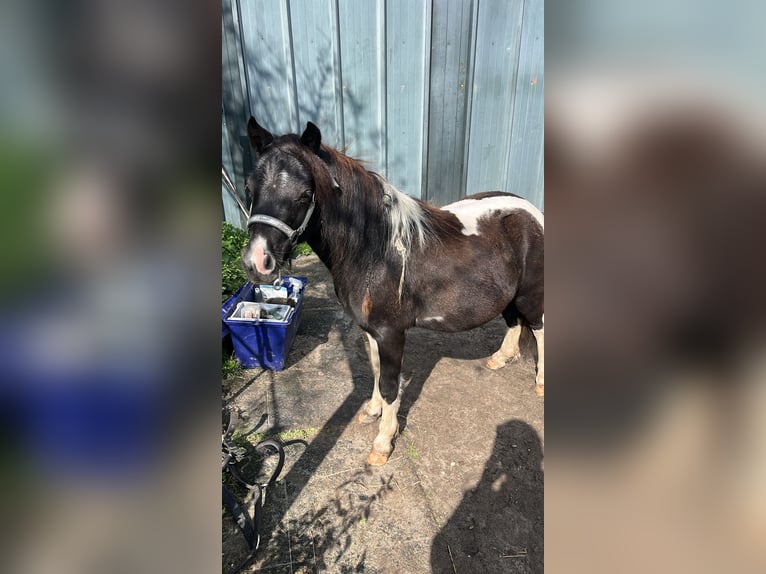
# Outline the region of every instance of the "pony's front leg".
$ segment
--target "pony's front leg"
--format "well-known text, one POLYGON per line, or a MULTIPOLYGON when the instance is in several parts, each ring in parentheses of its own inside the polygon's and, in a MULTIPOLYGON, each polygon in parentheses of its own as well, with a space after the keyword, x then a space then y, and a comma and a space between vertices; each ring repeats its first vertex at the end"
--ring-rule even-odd
POLYGON ((398 431, 399 426, 397 417, 400 403, 400 377, 405 336, 403 332, 389 333, 384 336, 376 338, 379 354, 380 366, 379 391, 381 398, 381 410, 382 414, 377 435, 374 441, 372 450, 367 459, 368 465, 379 466, 386 463, 393 449, 392 442, 398 431))
POLYGON ((380 380, 380 360, 378 344, 374 337, 369 333, 367 333, 370 351, 370 360, 374 378, 374 387, 371 399, 364 405, 357 419, 359 424, 369 424, 378 419, 381 415, 383 401, 380 392, 379 382, 380 380))

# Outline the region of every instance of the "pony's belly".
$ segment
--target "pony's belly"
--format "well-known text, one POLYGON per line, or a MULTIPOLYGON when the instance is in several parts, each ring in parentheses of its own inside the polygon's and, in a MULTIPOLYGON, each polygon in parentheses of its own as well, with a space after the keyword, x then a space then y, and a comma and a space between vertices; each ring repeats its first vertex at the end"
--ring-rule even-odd
POLYGON ((435 314, 425 314, 417 318, 415 322, 416 326, 438 331, 451 332, 456 332, 468 330, 482 325, 492 320, 500 315, 501 310, 495 311, 478 311, 467 306, 461 313, 448 313, 443 315, 435 314))

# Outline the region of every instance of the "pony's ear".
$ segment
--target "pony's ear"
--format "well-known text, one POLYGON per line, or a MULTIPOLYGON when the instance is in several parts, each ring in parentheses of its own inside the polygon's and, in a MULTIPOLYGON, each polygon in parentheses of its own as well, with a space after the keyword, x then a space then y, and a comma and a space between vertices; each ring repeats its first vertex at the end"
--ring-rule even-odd
POLYGON ((301 136, 301 142, 312 150, 316 154, 320 153, 319 152, 321 141, 321 133, 319 129, 316 125, 309 121, 306 128, 301 136))
POLYGON ((259 153, 263 151, 267 146, 271 144, 274 138, 272 134, 259 125, 255 119, 251 115, 247 127, 248 138, 253 148, 259 153))

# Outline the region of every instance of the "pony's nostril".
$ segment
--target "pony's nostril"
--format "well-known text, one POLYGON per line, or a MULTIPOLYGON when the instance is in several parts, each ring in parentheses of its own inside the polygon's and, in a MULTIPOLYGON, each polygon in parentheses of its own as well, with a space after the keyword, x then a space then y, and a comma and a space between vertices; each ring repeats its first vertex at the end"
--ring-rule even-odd
POLYGON ((251 251, 251 255, 249 258, 249 262, 259 274, 266 275, 271 274, 276 266, 276 260, 267 249, 266 243, 262 238, 258 238, 253 244, 251 251))

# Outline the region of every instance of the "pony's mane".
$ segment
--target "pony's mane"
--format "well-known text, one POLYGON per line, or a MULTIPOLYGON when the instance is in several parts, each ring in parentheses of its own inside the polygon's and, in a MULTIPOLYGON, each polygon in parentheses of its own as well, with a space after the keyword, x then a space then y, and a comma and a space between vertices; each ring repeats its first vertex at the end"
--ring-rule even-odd
POLYGON ((393 248, 402 247, 408 252, 414 247, 425 245, 427 236, 431 234, 430 222, 427 216, 427 212, 421 202, 397 189, 383 176, 375 172, 370 172, 380 184, 383 194, 383 203, 388 216, 391 233, 390 239, 393 243, 393 248), (400 247, 397 242, 401 243, 400 247))
POLYGON ((356 256, 363 251, 385 257, 393 251, 402 256, 408 256, 412 249, 424 246, 428 238, 433 236, 428 205, 398 190, 383 176, 367 169, 362 162, 346 155, 340 151, 323 145, 318 159, 337 182, 339 189, 322 189, 317 185, 318 200, 322 202, 329 201, 334 209, 323 209, 323 219, 334 228, 332 232, 340 236, 333 260, 349 255, 356 256))

